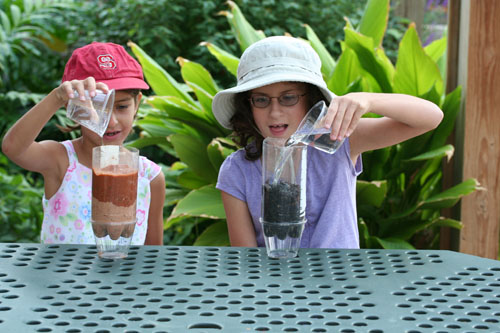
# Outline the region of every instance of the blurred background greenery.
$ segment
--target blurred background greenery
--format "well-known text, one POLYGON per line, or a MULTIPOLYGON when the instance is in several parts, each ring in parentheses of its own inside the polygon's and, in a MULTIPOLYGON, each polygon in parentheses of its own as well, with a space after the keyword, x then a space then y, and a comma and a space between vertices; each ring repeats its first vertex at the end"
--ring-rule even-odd
MULTIPOLYGON (((0 0, 0 106, 2 113, 0 120, 0 140, 9 127, 32 106, 60 83, 65 63, 74 49, 94 41, 113 42, 126 46, 128 41, 133 41, 178 81, 182 80, 176 58, 180 57, 198 62, 208 70, 222 88, 234 84, 235 78, 199 43, 210 42, 235 55, 242 54, 238 44, 223 12, 229 10, 226 1, 208 0, 133 0, 87 1, 51 0, 42 1, 28 0, 0 0)), ((305 37, 304 23, 311 26, 332 56, 336 59, 340 55, 346 16, 355 26, 360 20, 366 1, 356 0, 298 0, 294 1, 262 0, 234 0, 254 28, 262 30, 267 36, 288 33, 297 37, 305 37)), ((17 167, 0 152, 0 242, 38 242, 42 216, 41 199, 43 185, 39 175, 30 173, 17 167)), ((387 56, 395 63, 399 42, 410 23, 408 19, 393 15, 391 6, 390 18, 383 44, 387 56)), ((197 233, 188 227, 182 230, 169 229, 165 230, 165 243, 184 245, 193 243, 197 233)), ((70 136, 62 133, 54 125, 65 122, 64 110, 60 110, 44 129, 38 139, 66 140, 70 136)), ((164 151, 152 148, 146 148, 140 152, 166 167, 176 159, 164 151)), ((172 207, 166 206, 164 216, 168 216, 172 207)), ((392 1, 390 5, 397 6, 399 1, 392 1)), ((438 11, 444 6, 437 6, 438 11)))

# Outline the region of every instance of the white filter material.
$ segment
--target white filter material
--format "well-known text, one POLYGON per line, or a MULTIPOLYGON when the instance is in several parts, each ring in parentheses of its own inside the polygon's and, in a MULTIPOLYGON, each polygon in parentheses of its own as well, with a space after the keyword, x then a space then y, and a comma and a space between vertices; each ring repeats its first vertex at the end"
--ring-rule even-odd
POLYGON ((120 146, 117 146, 111 145, 109 146, 102 146, 101 149, 101 168, 103 168, 109 165, 111 165, 118 164, 119 160, 120 146))

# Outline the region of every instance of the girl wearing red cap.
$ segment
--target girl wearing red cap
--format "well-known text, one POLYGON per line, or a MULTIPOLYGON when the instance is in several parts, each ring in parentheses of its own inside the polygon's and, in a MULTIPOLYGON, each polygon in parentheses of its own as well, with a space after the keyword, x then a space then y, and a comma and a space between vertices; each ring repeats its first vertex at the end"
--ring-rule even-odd
MULTIPOLYGON (((41 235, 41 242, 49 243, 95 244, 90 220, 91 214, 91 179, 92 149, 99 145, 122 145, 132 130, 134 119, 142 97, 141 89, 149 89, 144 79, 141 67, 126 51, 122 46, 111 43, 99 43, 95 42, 74 51, 66 65, 61 85, 51 92, 12 126, 3 139, 1 151, 14 162, 25 169, 43 174, 45 191, 43 199, 44 216, 41 235), (113 112, 107 129, 102 138, 87 128, 81 127, 81 136, 76 139, 59 142, 49 140, 37 142, 36 138, 50 118, 74 96, 74 90, 80 96, 84 96, 84 90, 88 90, 91 97, 95 96, 97 88, 105 92, 115 88, 115 98, 113 112)), ((165 195, 165 179, 160 167, 141 155, 139 171, 137 206, 137 223, 132 240, 132 245, 163 245, 163 206, 165 195)))

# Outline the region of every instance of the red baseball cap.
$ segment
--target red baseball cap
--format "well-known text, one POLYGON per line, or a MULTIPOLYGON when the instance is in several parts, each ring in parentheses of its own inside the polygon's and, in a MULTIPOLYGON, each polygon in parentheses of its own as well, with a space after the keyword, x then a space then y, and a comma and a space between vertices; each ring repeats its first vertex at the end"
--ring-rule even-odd
POLYGON ((91 76, 95 78, 96 82, 103 82, 111 89, 119 90, 134 89, 150 89, 144 79, 143 72, 141 67, 137 61, 127 53, 125 49, 120 45, 112 43, 107 43, 94 42, 75 50, 66 64, 63 76, 62 81, 81 80, 91 76))

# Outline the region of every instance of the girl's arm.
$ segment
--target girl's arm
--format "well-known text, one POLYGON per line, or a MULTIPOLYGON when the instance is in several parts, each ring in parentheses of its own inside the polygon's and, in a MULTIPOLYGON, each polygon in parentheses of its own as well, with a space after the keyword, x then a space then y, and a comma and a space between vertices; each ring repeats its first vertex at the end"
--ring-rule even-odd
POLYGON ((41 101, 32 108, 9 129, 2 142, 2 151, 7 156, 15 163, 25 169, 36 172, 42 173, 44 177, 58 171, 60 162, 56 157, 61 155, 56 152, 63 152, 62 156, 66 157, 65 151, 57 142, 51 141, 35 142, 35 140, 43 128, 55 113, 59 109, 64 106, 73 95, 73 90, 76 89, 82 97, 84 89, 88 89, 91 92, 95 92, 96 87, 108 91, 107 86, 101 83, 96 84, 94 78, 90 77, 82 81, 66 81, 52 91, 41 101))
POLYGON ((256 237, 251 217, 246 203, 230 195, 223 191, 221 191, 222 200, 226 214, 228 230, 230 239, 231 246, 240 247, 257 247, 256 237))
POLYGON ((165 196, 165 178, 163 172, 161 172, 150 182, 151 192, 151 197, 148 220, 148 227, 145 241, 145 245, 163 245, 163 211, 165 196))
POLYGON ((443 114, 437 105, 429 101, 409 95, 399 94, 371 93, 351 93, 344 96, 334 98, 330 104, 325 123, 331 124, 332 131, 331 138, 336 139, 350 137, 351 159, 354 163, 360 154, 366 151, 387 147, 401 142, 429 131, 437 127, 443 118, 443 114), (364 114, 369 112, 384 116, 380 118, 361 118, 364 114))

